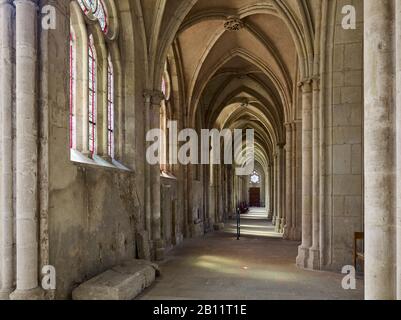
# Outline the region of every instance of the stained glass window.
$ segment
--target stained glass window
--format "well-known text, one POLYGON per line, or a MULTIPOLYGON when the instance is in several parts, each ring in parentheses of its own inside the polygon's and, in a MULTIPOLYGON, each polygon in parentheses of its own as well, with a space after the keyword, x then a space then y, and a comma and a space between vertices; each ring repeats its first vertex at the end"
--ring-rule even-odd
POLYGON ((170 98, 170 76, 168 71, 167 62, 165 65, 165 69, 162 78, 161 90, 164 96, 166 101, 168 101, 170 98))
POLYGON ((76 117, 75 113, 76 113, 74 100, 75 98, 75 73, 76 69, 75 64, 75 40, 74 35, 71 31, 70 36, 70 69, 69 73, 70 95, 70 102, 69 100, 70 108, 69 124, 70 132, 70 149, 76 149, 76 117))
POLYGON ((165 98, 167 95, 167 85, 166 80, 164 75, 162 78, 162 85, 161 89, 163 94, 164 94, 165 98))
POLYGON ((113 65, 111 60, 111 56, 109 56, 108 59, 108 113, 107 115, 108 119, 108 155, 112 158, 114 158, 114 78, 113 65))
POLYGON ((255 170, 251 176, 251 183, 254 184, 259 184, 260 182, 260 177, 259 175, 255 170))
POLYGON ((108 28, 107 15, 103 1, 99 0, 78 0, 78 2, 81 8, 86 15, 93 15, 93 17, 97 19, 103 32, 107 34, 108 28))
POLYGON ((109 42, 106 43, 105 50, 101 52, 101 56, 106 55, 108 58, 103 66, 103 60, 97 60, 100 56, 100 52, 96 52, 98 47, 105 48, 99 42, 103 43, 102 36, 100 38, 90 31, 89 25, 94 24, 98 28, 97 22, 104 33, 104 38, 107 38, 108 27, 107 8, 103 0, 76 0, 81 9, 81 14, 87 16, 85 25, 88 36, 88 43, 84 54, 87 54, 87 66, 82 66, 89 69, 87 71, 88 82, 86 86, 88 92, 82 93, 89 98, 87 103, 82 104, 77 101, 76 106, 73 103, 80 94, 81 87, 75 85, 77 75, 74 68, 82 67, 76 64, 83 59, 78 55, 81 51, 83 43, 74 43, 74 39, 71 35, 70 44, 70 110, 70 147, 73 149, 79 148, 77 137, 85 139, 84 151, 88 151, 91 156, 98 154, 101 156, 108 155, 113 159, 115 155, 116 136, 115 135, 116 130, 115 113, 116 104, 115 95, 115 71, 109 50, 109 42), (104 78, 107 82, 107 92, 99 92, 98 87, 99 83, 98 80, 104 78), (100 136, 105 137, 105 150, 98 148, 100 136), (99 127, 98 121, 104 119, 104 126, 99 127), (81 107, 85 109, 77 112, 76 109, 81 107), (74 91, 74 85, 79 94, 74 91), (85 122, 80 122, 84 116, 85 122), (103 109, 103 101, 106 103, 103 109), (98 106, 98 101, 102 104, 98 106), (78 131, 83 129, 83 133, 78 131), (103 154, 99 154, 100 150, 103 154))
POLYGON ((96 123, 97 119, 96 114, 97 112, 96 103, 96 54, 92 34, 89 38, 88 57, 89 76, 88 83, 89 98, 88 109, 89 131, 89 150, 93 156, 96 152, 96 131, 97 127, 96 123))

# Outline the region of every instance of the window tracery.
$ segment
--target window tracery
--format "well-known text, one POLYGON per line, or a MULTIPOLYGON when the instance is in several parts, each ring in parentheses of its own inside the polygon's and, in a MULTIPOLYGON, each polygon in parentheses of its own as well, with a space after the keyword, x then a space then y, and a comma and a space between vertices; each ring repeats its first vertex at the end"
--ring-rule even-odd
MULTIPOLYGON (((109 26, 107 11, 114 7, 113 0, 78 0, 71 2, 71 12, 70 61, 69 79, 70 85, 69 124, 69 144, 71 151, 71 159, 78 162, 83 156, 95 159, 97 155, 108 161, 120 156, 121 150, 116 150, 116 146, 121 144, 115 139, 122 139, 118 132, 122 120, 119 116, 120 100, 116 99, 116 93, 121 82, 116 74, 121 69, 118 46, 114 35, 108 34, 109 26), (99 23, 89 23, 95 20, 99 23)), ((113 19, 113 33, 118 29, 113 19)))

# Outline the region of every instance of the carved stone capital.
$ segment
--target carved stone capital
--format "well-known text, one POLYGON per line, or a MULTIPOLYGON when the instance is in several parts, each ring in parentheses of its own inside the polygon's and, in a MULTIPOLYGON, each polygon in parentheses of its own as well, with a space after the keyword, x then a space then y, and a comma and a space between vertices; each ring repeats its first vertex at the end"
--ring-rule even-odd
POLYGON ((285 123, 284 124, 284 125, 286 129, 286 131, 292 131, 294 127, 294 123, 292 122, 287 122, 285 123))
POLYGON ((150 104, 153 106, 160 106, 162 101, 165 99, 164 95, 161 91, 155 90, 145 90, 143 94, 143 96, 145 100, 145 102, 150 104))
POLYGON ((312 79, 312 86, 314 91, 319 91, 320 89, 320 85, 321 81, 319 76, 314 76, 312 79))
POLYGON ((20 5, 28 5, 26 4, 30 5, 35 6, 33 7, 37 10, 39 10, 38 1, 36 0, 14 0, 14 3, 16 7, 20 5))
POLYGON ((303 80, 298 83, 298 87, 301 88, 302 92, 304 93, 308 93, 312 92, 313 86, 313 80, 312 78, 308 78, 303 80))

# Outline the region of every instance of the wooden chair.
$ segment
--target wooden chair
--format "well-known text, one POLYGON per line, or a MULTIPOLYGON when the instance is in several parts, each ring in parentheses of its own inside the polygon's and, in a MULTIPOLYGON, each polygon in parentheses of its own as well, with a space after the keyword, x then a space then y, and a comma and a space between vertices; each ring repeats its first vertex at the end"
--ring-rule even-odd
POLYGON ((364 233, 362 232, 356 232, 354 236, 354 266, 356 270, 357 268, 358 259, 359 261, 360 259, 363 263, 365 259, 364 256, 364 233), (358 251, 358 241, 362 241, 362 251, 358 251))

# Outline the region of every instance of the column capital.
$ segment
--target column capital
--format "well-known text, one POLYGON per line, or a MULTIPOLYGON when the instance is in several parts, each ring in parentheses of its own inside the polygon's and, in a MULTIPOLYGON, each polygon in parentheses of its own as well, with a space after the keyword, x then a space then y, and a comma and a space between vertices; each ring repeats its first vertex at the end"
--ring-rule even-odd
MULTIPOLYGON (((38 9, 38 0, 15 0, 13 1, 15 5, 16 6, 22 4, 22 5, 25 4, 30 4, 34 6, 34 7, 38 9)), ((0 0, 1 1, 3 0, 0 0)))
POLYGON ((320 75, 315 75, 312 79, 312 85, 313 91, 318 91, 320 90, 320 86, 321 82, 320 75))
POLYGON ((147 102, 155 106, 159 105, 160 107, 161 102, 165 99, 164 95, 161 91, 155 90, 144 90, 143 96, 144 96, 146 102, 147 102))
POLYGON ((295 120, 293 123, 293 131, 295 132, 300 128, 301 128, 303 123, 302 120, 295 120))
POLYGON ((297 84, 300 89, 301 87, 301 89, 303 93, 310 93, 312 91, 312 87, 313 79, 311 78, 307 78, 303 80, 302 80, 297 84))
POLYGON ((287 131, 292 131, 294 127, 294 122, 287 122, 285 123, 284 124, 284 125, 287 131))

